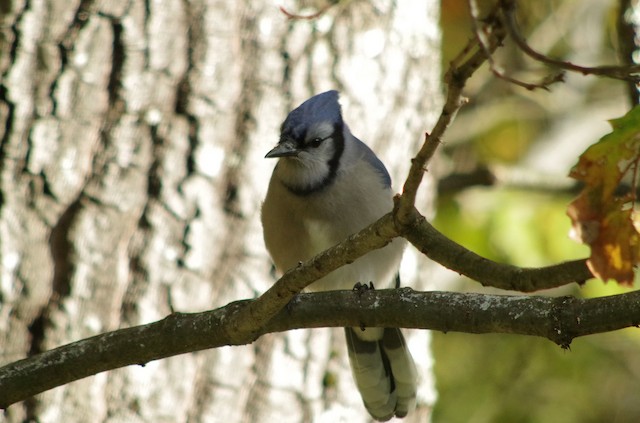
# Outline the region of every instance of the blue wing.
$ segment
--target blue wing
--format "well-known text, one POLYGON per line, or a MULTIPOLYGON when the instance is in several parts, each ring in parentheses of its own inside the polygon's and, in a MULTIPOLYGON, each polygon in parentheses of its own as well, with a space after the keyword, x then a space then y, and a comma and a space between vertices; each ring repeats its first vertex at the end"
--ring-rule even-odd
POLYGON ((385 188, 391 188, 391 178, 385 166, 382 162, 370 148, 363 142, 354 136, 353 135, 353 140, 356 144, 358 150, 362 152, 362 159, 369 163, 377 172, 380 176, 385 188))

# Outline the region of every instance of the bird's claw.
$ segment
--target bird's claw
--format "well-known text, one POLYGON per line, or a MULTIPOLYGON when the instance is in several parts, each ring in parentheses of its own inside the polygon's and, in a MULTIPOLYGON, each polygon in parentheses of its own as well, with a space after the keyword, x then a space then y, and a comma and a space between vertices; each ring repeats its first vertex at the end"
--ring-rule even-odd
POLYGON ((375 288, 372 281, 371 280, 367 286, 366 282, 365 284, 358 282, 354 285, 353 290, 354 291, 361 293, 370 290, 375 290, 375 288))

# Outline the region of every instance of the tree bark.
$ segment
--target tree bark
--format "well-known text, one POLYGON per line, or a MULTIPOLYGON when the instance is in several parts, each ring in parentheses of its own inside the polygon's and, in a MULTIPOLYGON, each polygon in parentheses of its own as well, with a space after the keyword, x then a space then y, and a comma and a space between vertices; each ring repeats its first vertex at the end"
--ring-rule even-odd
MULTIPOLYGON (((2 3, 0 58, 0 266, 0 365, 110 330, 152 322, 173 312, 200 312, 263 293, 273 282, 257 216, 273 163, 261 158, 277 140, 279 125, 289 110, 311 95, 332 88, 341 90, 344 115, 353 132, 377 151, 399 184, 403 179, 413 152, 440 109, 438 2, 387 1, 338 3, 315 20, 289 20, 272 2, 160 1, 17 1, 2 3)), ((225 421, 368 421, 348 371, 341 330, 316 329, 266 335, 250 346, 209 350, 103 373, 52 390, 6 409, 6 421, 225 421)), ((425 421, 433 401, 428 333, 416 332, 410 342, 416 358, 421 359, 421 407, 408 421, 425 421)), ((408 260, 403 267, 404 284, 425 290, 428 269, 418 260, 408 260)), ((422 212, 430 211, 430 184, 421 203, 422 212)))

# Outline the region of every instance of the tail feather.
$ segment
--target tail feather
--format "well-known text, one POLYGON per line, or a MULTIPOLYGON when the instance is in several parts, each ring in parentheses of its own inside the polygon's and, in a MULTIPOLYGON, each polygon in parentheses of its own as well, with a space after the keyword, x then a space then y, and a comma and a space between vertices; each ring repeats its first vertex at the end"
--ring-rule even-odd
POLYGON ((353 375, 365 406, 369 412, 376 420, 383 421, 390 420, 393 416, 404 417, 415 408, 417 376, 415 365, 400 330, 395 328, 386 328, 380 331, 379 339, 371 340, 371 329, 366 330, 367 336, 359 335, 359 329, 345 328, 350 362, 353 375), (362 337, 369 338, 364 341, 362 337))
POLYGON ((391 368, 391 372, 395 386, 397 399, 395 414, 398 417, 403 417, 415 409, 416 405, 417 385, 417 372, 414 360, 411 355, 401 331, 397 328, 385 328, 382 343, 383 352, 387 357, 391 368))

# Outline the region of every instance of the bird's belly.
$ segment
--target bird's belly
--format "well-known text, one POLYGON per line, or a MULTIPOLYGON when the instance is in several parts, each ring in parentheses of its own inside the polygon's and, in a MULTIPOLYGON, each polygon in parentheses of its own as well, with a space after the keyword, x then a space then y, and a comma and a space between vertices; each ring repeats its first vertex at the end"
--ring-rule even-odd
MULTIPOLYGON (((385 247, 371 252, 359 258, 352 263, 335 270, 329 274, 310 285, 306 290, 313 291, 320 291, 342 289, 351 289, 357 282, 366 283, 373 282, 377 288, 387 288, 392 286, 397 268, 402 255, 403 247, 402 240, 398 239, 385 247)), ((304 223, 309 244, 314 250, 307 259, 345 239, 350 233, 336 233, 336 222, 325 222, 317 220, 306 220, 304 223)))
POLYGON ((310 249, 307 259, 336 244, 349 235, 348 233, 341 236, 341 234, 336 234, 335 227, 335 223, 330 223, 316 219, 304 219, 302 223, 304 227, 304 232, 308 238, 307 243, 310 249))
MULTIPOLYGON (((273 208, 266 201, 263 207, 263 222, 283 222, 283 225, 264 225, 265 243, 279 271, 284 272, 294 267, 299 263, 310 259, 319 253, 337 244, 362 228, 356 222, 363 221, 374 221, 378 213, 360 210, 355 214, 341 214, 333 212, 323 215, 316 214, 317 205, 310 203, 308 199, 304 202, 291 202, 292 208, 273 208), (299 217, 306 214, 304 218, 299 217)), ((373 282, 376 288, 392 287, 402 254, 404 243, 402 239, 397 239, 382 249, 373 251, 349 264, 337 269, 310 285, 306 290, 317 291, 344 289, 352 289, 356 282, 366 283, 373 282)), ((344 208, 336 206, 332 210, 344 210, 344 208)))

